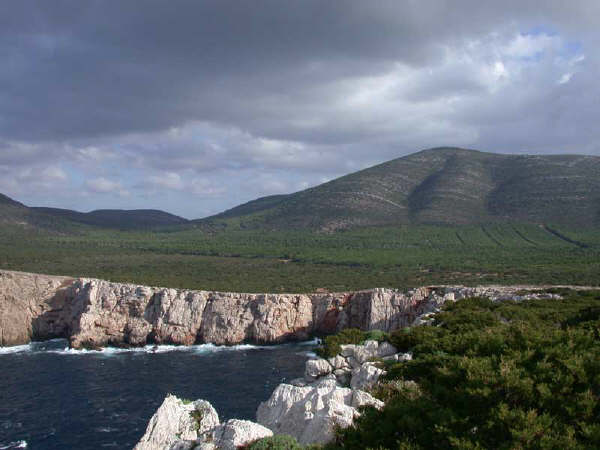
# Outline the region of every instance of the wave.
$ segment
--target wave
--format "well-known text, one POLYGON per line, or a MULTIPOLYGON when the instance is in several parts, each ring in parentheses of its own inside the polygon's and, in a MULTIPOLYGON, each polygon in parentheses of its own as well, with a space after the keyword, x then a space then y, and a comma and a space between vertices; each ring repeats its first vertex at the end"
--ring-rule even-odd
MULTIPOLYGON (((25 344, 27 345, 22 345, 6 347, 0 347, 0 355, 5 354, 11 354, 24 352, 32 350, 31 349, 31 344, 25 344)), ((0 450, 1 450, 9 447, 0 447, 0 450)))
POLYGON ((261 349, 269 349, 275 346, 260 346, 247 344, 243 344, 231 346, 219 346, 210 344, 202 344, 186 346, 182 345, 148 345, 141 347, 120 348, 118 347, 105 347, 98 349, 75 349, 67 347, 60 349, 49 350, 46 352, 67 355, 113 355, 129 353, 157 354, 171 352, 182 352, 202 354, 213 353, 223 351, 239 351, 261 349))
POLYGON ((127 348, 113 347, 105 347, 98 349, 75 349, 68 347, 68 342, 64 339, 54 339, 54 340, 43 342, 34 342, 24 345, 9 347, 0 347, 0 355, 23 353, 50 353, 54 354, 79 356, 88 355, 109 356, 129 353, 134 354, 156 354, 172 352, 183 352, 199 354, 209 354, 219 352, 263 350, 269 350, 279 348, 283 346, 313 346, 319 344, 319 339, 315 339, 307 341, 288 343, 277 345, 264 345, 242 344, 229 346, 223 345, 216 345, 211 343, 186 346, 184 345, 148 345, 141 347, 131 347, 127 348))
POLYGON ((0 450, 4 450, 21 449, 27 448, 28 446, 27 442, 25 440, 21 440, 21 441, 12 442, 7 444, 4 444, 0 443, 0 450))

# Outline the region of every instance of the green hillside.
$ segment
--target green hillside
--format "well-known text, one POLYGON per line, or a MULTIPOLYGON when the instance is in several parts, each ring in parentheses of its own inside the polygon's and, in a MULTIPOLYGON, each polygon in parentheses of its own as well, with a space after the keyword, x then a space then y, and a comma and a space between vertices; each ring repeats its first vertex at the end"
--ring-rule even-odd
POLYGON ((188 223, 187 219, 158 210, 100 210, 84 213, 66 209, 42 207, 28 207, 23 204, 12 199, 0 193, 0 225, 16 225, 35 228, 41 231, 64 232, 81 232, 88 226, 103 228, 130 230, 182 225, 188 223))
POLYGON ((198 222, 202 224, 218 224, 244 228, 337 230, 359 226, 414 224, 470 224, 513 221, 543 224, 548 223, 590 227, 600 224, 600 157, 575 155, 505 155, 454 148, 437 148, 423 151, 369 168, 294 194, 261 198, 198 222))
POLYGON ((137 229, 186 224, 187 220, 178 216, 167 213, 163 211, 150 209, 144 210, 116 210, 109 209, 92 211, 87 213, 83 213, 66 209, 39 207, 29 209, 49 215, 63 218, 70 221, 99 227, 123 229, 137 229))

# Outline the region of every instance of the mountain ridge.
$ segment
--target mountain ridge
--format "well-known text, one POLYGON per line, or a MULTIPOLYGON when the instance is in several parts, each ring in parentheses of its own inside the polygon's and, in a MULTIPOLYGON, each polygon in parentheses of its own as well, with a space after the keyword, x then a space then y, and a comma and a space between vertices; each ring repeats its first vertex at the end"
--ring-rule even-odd
POLYGON ((330 230, 364 226, 419 224, 465 224, 514 221, 537 223, 562 223, 580 226, 597 226, 600 222, 600 157, 584 155, 522 155, 491 153, 452 147, 441 147, 426 150, 391 160, 302 191, 278 197, 275 201, 266 201, 269 197, 260 198, 197 222, 227 225, 235 221, 241 227, 263 227, 272 229, 293 228, 307 228, 330 230))
POLYGON ((600 157, 587 155, 532 155, 491 153, 455 147, 438 147, 396 158, 295 193, 261 197, 239 205, 212 216, 191 221, 160 210, 97 210, 86 213, 56 208, 31 208, 0 194, 0 220, 14 218, 13 222, 56 220, 101 227, 131 229, 171 226, 193 226, 210 229, 236 228, 273 230, 302 229, 329 231, 366 226, 385 226, 431 224, 455 225, 506 222, 523 222, 541 224, 555 223, 573 226, 592 227, 600 225, 600 157))

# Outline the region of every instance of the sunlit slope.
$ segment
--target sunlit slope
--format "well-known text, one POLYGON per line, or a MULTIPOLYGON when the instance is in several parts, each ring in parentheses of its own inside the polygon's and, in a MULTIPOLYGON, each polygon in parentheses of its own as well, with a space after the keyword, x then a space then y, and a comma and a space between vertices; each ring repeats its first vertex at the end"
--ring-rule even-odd
POLYGON ((600 157, 573 155, 540 156, 495 154, 455 148, 439 148, 424 151, 390 161, 337 179, 310 189, 293 194, 262 198, 201 221, 201 223, 226 224, 230 226, 253 227, 272 229, 316 229, 333 230, 358 226, 416 224, 474 224, 498 222, 526 222, 542 224, 562 224, 580 226, 597 226, 600 222, 600 157))

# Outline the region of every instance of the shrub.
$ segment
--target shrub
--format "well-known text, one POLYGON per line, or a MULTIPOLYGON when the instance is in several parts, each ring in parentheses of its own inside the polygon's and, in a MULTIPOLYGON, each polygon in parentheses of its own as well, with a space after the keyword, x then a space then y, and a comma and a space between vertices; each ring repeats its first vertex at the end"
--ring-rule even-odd
POLYGON ((321 346, 315 351, 318 355, 324 358, 329 358, 339 354, 341 350, 340 345, 353 344, 355 345, 364 343, 367 340, 375 340, 380 342, 389 340, 390 336, 388 333, 380 330, 373 330, 365 332, 355 328, 351 328, 343 330, 337 334, 325 337, 321 346))
POLYGON ((600 301, 595 294, 575 295, 563 300, 537 300, 518 303, 512 302, 488 303, 477 300, 460 301, 445 308, 437 327, 418 327, 393 333, 391 340, 400 350, 413 350, 414 359, 409 362, 394 364, 374 394, 387 402, 383 411, 365 410, 354 426, 337 432, 335 441, 325 446, 326 449, 397 448, 425 449, 478 448, 502 448, 577 449, 600 448, 600 301))
POLYGON ((355 328, 351 328, 340 331, 342 332, 335 335, 327 336, 323 341, 322 346, 316 349, 316 353, 323 358, 327 358, 335 356, 341 351, 340 345, 349 344, 359 344, 366 339, 367 333, 355 328))
POLYGON ((381 330, 372 330, 367 332, 366 332, 364 341, 365 340, 375 340, 379 342, 388 341, 390 336, 389 335, 389 334, 381 330))
POLYGON ((193 410, 195 411, 190 412, 190 416, 194 419, 195 422, 195 426, 196 430, 199 430, 203 419, 203 412, 198 410, 193 410))
POLYGON ((290 436, 286 435, 276 435, 269 437, 258 440, 250 444, 245 448, 248 450, 302 450, 303 448, 297 441, 296 439, 290 436))

